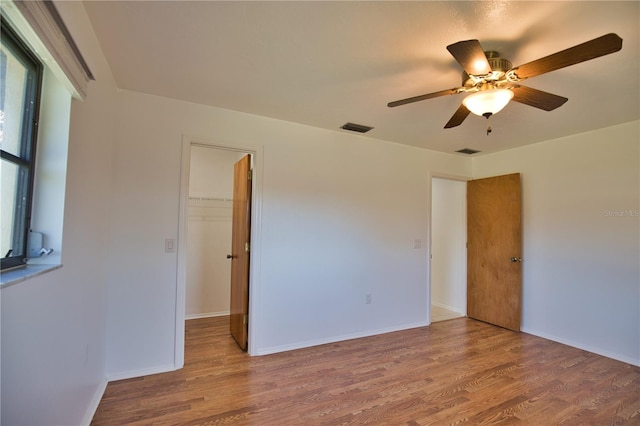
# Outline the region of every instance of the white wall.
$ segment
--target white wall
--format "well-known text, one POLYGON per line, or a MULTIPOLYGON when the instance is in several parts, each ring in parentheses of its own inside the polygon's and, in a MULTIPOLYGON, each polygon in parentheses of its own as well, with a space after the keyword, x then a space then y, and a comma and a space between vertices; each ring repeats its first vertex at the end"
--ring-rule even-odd
POLYGON ((181 146, 183 134, 256 151, 263 165, 256 177, 262 196, 256 208, 261 211, 261 246, 253 248, 262 254, 251 297, 255 305, 252 319, 254 353, 264 353, 332 340, 424 324, 428 321, 427 292, 428 265, 427 252, 429 210, 430 172, 447 172, 470 176, 469 158, 432 152, 335 131, 329 131, 246 114, 124 91, 118 95, 119 118, 116 157, 115 190, 111 263, 119 265, 110 272, 108 367, 111 377, 122 377, 170 367, 173 363, 176 287, 176 255, 163 252, 163 239, 177 236, 181 146), (422 249, 413 249, 414 238, 423 240, 422 249), (372 293, 373 304, 365 305, 365 293, 372 293))
POLYGON ((194 145, 191 150, 189 192, 189 197, 205 197, 233 199, 233 187, 234 165, 238 160, 246 155, 245 153, 234 151, 194 145))
POLYGON ((188 245, 185 307, 186 319, 228 315, 230 310, 230 260, 225 257, 231 252, 232 212, 232 202, 200 202, 199 205, 205 204, 212 207, 197 207, 192 204, 189 208, 188 231, 188 245))
POLYGON ((231 262, 226 257, 231 251, 234 164, 246 154, 233 151, 197 146, 192 146, 191 153, 189 185, 187 269, 186 286, 186 318, 193 318, 229 314, 230 299, 231 262))
POLYGON ((1 329, 2 345, 2 425, 70 425, 88 423, 105 386, 106 340, 106 277, 109 225, 108 213, 111 200, 113 121, 113 104, 115 89, 108 67, 96 42, 81 2, 66 2, 58 8, 98 81, 90 84, 86 101, 72 101, 67 171, 62 260, 63 268, 12 286, 2 289, 1 329))
POLYGON ((466 252, 466 182, 433 177, 432 184, 431 248, 431 303, 435 305, 466 315, 466 290, 467 284, 466 267, 467 263, 466 252))
POLYGON ((41 111, 39 119, 39 127, 36 159, 37 163, 35 179, 31 227, 34 232, 42 232, 44 236, 43 247, 55 250, 52 254, 30 259, 29 263, 61 264, 61 260, 64 214, 64 206, 68 149, 71 96, 65 86, 59 83, 51 71, 47 67, 44 77, 41 111))
POLYGON ((526 332, 555 340, 638 365, 640 361, 640 258, 639 240, 640 178, 639 121, 616 126, 517 149, 475 158, 473 164, 475 178, 518 172, 522 173, 523 223, 523 309, 522 329, 526 332))

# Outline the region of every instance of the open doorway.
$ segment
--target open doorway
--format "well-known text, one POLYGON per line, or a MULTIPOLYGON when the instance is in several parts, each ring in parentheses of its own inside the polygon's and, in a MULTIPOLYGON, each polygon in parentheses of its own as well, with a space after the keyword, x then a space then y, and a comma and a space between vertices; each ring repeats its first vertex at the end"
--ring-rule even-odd
MULTIPOLYGON (((231 236, 230 226, 227 218, 233 198, 233 189, 234 169, 234 160, 249 155, 253 169, 252 192, 251 200, 255 202, 256 208, 252 209, 250 217, 251 225, 251 271, 247 287, 256 286, 256 276, 253 270, 254 264, 259 271, 260 255, 260 211, 261 187, 259 182, 262 154, 261 147, 257 146, 242 147, 219 145, 210 141, 184 136, 182 146, 182 162, 180 184, 180 208, 178 230, 178 243, 175 324, 174 367, 178 369, 184 366, 185 319, 230 314, 230 303, 231 281, 225 278, 230 275, 231 262, 227 257, 231 243, 227 242, 211 247, 207 245, 208 238, 192 237, 196 242, 200 238, 200 248, 189 248, 189 216, 191 203, 191 214, 199 215, 202 221, 206 216, 209 221, 227 221, 227 229, 221 225, 212 235, 222 234, 231 236), (218 268, 217 272, 199 273, 205 282, 215 274, 220 273, 216 280, 219 284, 225 281, 227 285, 221 285, 215 290, 200 284, 200 291, 205 291, 198 296, 192 285, 187 296, 187 277, 189 270, 188 263, 195 261, 191 256, 198 257, 211 264, 211 254, 215 257, 218 268), (209 175, 202 186, 191 181, 192 160, 195 168, 200 168, 196 163, 201 162, 204 173, 209 175), (207 304, 212 301, 207 293, 215 293, 216 305, 207 304), (206 212, 202 209, 217 209, 217 212, 206 212), (189 312, 187 314, 187 297, 189 297, 189 312), (197 153, 192 156, 192 149, 197 153), (192 208, 199 208, 199 212, 192 208)), ((251 354, 253 336, 258 335, 250 331, 246 350, 251 354)), ((256 297, 252 297, 248 306, 248 312, 253 311, 256 297)), ((247 329, 254 330, 255 324, 247 319, 247 329)))
POLYGON ((204 146, 193 145, 191 149, 187 226, 187 270, 185 304, 185 319, 225 316, 230 314, 230 304, 231 263, 227 256, 231 252, 232 230, 233 186, 234 164, 247 153, 204 146))
POLYGON ((431 209, 431 266, 430 270, 431 296, 430 317, 431 322, 436 322, 466 316, 466 211, 466 181, 446 178, 433 177, 431 187, 432 204, 431 209))

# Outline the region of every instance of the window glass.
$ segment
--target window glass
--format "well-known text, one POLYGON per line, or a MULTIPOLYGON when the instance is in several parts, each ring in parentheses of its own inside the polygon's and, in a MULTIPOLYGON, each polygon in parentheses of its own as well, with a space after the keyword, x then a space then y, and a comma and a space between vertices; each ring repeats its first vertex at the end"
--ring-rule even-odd
POLYGON ((21 134, 25 97, 27 77, 27 70, 6 46, 3 39, 2 47, 0 53, 0 78, 2 82, 0 89, 0 148, 4 151, 12 154, 16 156, 20 156, 21 138, 21 134))
POLYGON ((3 159, 0 164, 1 194, 1 215, 0 254, 3 257, 11 257, 11 255, 19 255, 25 253, 24 242, 20 230, 25 226, 23 213, 26 208, 26 198, 18 196, 22 192, 22 188, 28 184, 28 174, 17 165, 3 159))
POLYGON ((35 143, 40 89, 42 77, 42 66, 2 20, 1 32, 0 67, 0 151, 1 155, 0 170, 0 252, 2 269, 25 264, 27 252, 27 240, 29 231, 35 160, 35 143))

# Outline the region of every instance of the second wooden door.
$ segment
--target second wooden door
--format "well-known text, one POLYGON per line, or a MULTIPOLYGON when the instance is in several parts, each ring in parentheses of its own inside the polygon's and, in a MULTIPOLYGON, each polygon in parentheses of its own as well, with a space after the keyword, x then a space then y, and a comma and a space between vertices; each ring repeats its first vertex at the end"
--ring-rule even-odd
POLYGON ((519 332, 521 316, 521 281, 522 277, 521 266, 521 193, 520 174, 507 175, 469 181, 467 188, 467 237, 468 242, 467 257, 467 311, 469 317, 519 332))
POLYGON ((234 179, 232 227, 231 280, 230 323, 230 332, 242 350, 247 350, 248 342, 248 317, 249 295, 249 274, 251 207, 251 184, 252 180, 251 159, 250 155, 247 155, 234 165, 234 179))

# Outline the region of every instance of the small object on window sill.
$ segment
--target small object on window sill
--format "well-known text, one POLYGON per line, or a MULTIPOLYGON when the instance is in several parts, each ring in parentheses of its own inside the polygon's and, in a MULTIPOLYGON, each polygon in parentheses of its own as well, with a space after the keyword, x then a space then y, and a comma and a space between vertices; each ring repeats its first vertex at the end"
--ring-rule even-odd
POLYGON ((40 257, 44 255, 49 255, 55 251, 51 248, 48 249, 43 247, 44 233, 31 231, 29 233, 28 247, 29 245, 29 258, 36 258, 40 257))

